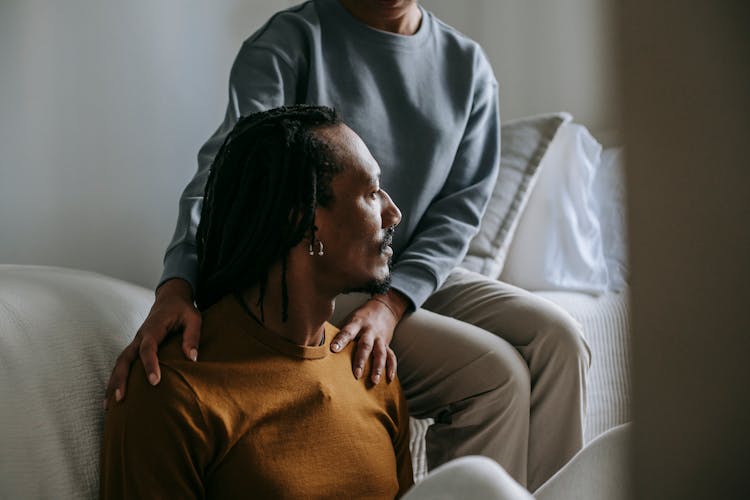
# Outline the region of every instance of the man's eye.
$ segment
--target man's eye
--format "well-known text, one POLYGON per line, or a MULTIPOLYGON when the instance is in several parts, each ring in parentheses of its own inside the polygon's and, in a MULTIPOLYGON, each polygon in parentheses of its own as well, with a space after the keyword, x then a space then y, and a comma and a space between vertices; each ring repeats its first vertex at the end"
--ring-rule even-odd
POLYGON ((376 199, 379 195, 381 191, 382 190, 378 189, 370 194, 370 196, 372 199, 376 199))

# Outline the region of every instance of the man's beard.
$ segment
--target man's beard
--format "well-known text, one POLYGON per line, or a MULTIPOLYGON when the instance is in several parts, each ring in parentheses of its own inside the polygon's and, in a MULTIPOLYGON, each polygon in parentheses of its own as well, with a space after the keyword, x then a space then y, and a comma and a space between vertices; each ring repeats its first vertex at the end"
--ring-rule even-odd
POLYGON ((369 281, 362 285, 352 287, 342 292, 343 294, 356 293, 366 293, 372 295, 381 295, 385 294, 390 290, 391 278, 390 272, 392 261, 390 258, 388 264, 389 271, 387 277, 380 279, 374 279, 369 281))
POLYGON ((372 295, 381 295, 387 293, 390 288, 391 279, 390 274, 385 279, 374 279, 360 286, 353 287, 341 292, 345 294, 354 293, 366 293, 372 295))
POLYGON ((356 290, 351 291, 356 292, 366 293, 372 295, 381 295, 389 292, 391 280, 390 275, 385 278, 380 280, 373 280, 367 283, 361 288, 356 290))
MULTIPOLYGON (((391 278, 390 275, 390 271, 392 263, 392 258, 388 259, 389 274, 383 279, 374 279, 360 286, 350 288, 343 292, 344 294, 353 293, 366 293, 372 295, 382 295, 387 293, 390 289, 391 278)), ((392 226, 386 229, 384 237, 380 245, 380 253, 385 252, 387 248, 391 245, 395 226, 392 226)))

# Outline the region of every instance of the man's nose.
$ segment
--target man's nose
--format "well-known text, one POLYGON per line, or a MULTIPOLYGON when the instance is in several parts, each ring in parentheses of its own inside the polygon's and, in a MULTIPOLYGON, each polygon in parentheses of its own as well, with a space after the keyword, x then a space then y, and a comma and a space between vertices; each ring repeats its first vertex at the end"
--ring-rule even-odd
POLYGON ((383 191, 385 198, 385 202, 384 206, 382 219, 383 223, 383 227, 389 227, 398 225, 400 223, 402 216, 401 212, 388 194, 387 192, 383 191))

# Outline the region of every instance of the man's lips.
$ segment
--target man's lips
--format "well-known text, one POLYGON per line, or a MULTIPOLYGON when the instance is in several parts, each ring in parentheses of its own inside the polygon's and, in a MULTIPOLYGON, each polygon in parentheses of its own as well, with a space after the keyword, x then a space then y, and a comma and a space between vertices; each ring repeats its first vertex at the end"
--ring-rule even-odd
POLYGON ((387 235, 381 243, 380 247, 380 251, 384 253, 387 251, 391 253, 392 255, 393 251, 390 245, 391 245, 392 241, 392 237, 391 235, 387 235))
POLYGON ((386 230, 385 235, 380 245, 380 252, 385 254, 386 252, 389 256, 393 256, 393 250, 391 247, 393 237, 394 229, 395 228, 391 227, 386 230))

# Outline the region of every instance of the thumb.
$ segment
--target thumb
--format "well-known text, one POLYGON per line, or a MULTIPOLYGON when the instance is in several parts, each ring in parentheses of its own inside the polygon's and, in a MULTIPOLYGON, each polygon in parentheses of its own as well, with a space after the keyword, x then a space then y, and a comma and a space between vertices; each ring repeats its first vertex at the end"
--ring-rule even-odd
POLYGON ((339 352, 354 339, 357 337, 361 328, 359 322, 348 322, 334 338, 331 343, 330 349, 334 352, 339 352))

